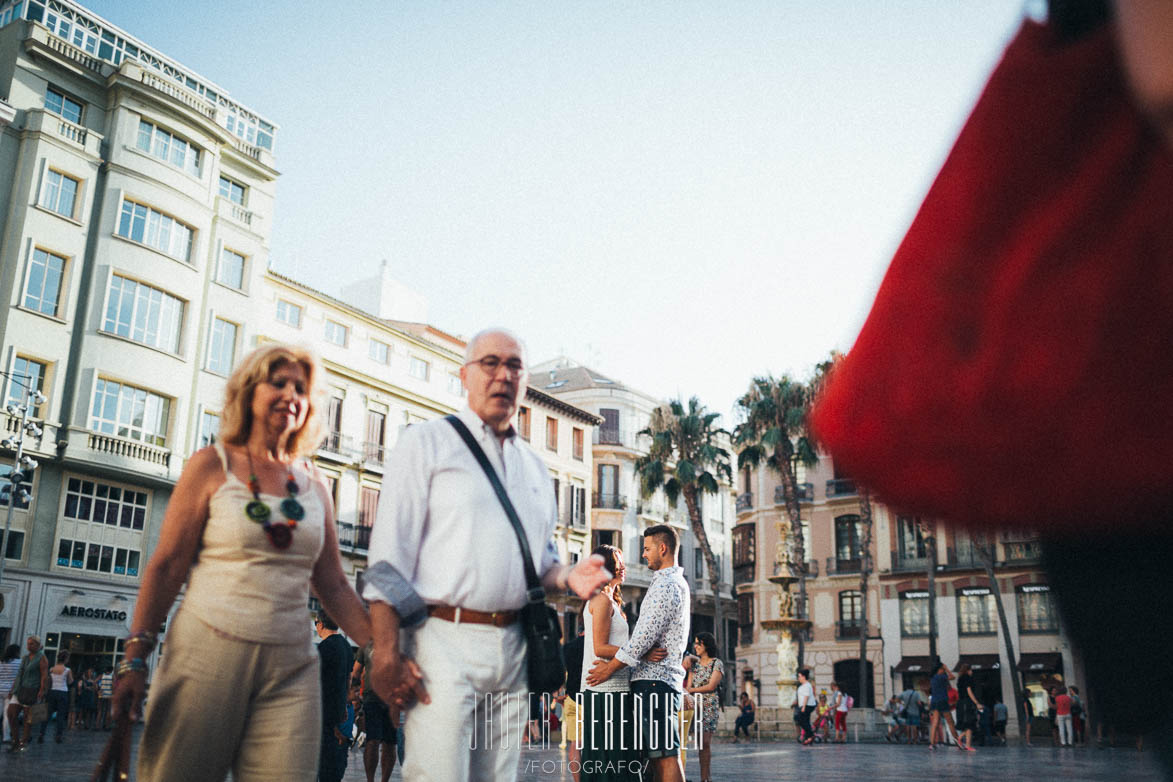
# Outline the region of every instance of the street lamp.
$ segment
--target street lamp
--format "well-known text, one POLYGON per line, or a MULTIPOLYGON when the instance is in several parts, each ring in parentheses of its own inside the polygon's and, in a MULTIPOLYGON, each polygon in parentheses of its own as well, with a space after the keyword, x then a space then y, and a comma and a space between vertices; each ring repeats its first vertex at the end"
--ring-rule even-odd
MULTIPOLYGON (((37 461, 23 453, 25 434, 39 438, 43 432, 36 422, 28 420, 30 410, 45 403, 46 397, 41 391, 22 381, 19 377, 11 376, 13 381, 23 386, 22 404, 7 404, 6 409, 10 416, 20 418, 20 424, 15 434, 0 441, 0 447, 15 451, 12 469, 7 476, 2 476, 8 481, 7 494, 8 507, 3 533, 0 537, 0 583, 2 583, 7 552, 8 540, 14 507, 17 500, 26 505, 31 499, 31 493, 22 485, 39 465, 37 461)), ((0 610, 3 610, 3 594, 0 592, 0 610)), ((4 491, 0 489, 0 497, 4 491)))

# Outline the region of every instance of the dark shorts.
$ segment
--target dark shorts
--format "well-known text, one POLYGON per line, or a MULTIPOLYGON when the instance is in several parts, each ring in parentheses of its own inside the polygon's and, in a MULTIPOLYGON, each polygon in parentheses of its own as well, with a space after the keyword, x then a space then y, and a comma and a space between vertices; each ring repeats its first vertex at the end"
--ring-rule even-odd
POLYGON ((910 714, 906 712, 902 718, 906 726, 913 727, 919 727, 920 723, 920 716, 919 712, 915 714, 910 714))
POLYGON ((664 682, 641 680, 631 682, 638 736, 637 747, 644 757, 653 759, 677 755, 681 745, 679 730, 679 714, 683 699, 682 694, 664 682))
POLYGON ((398 726, 392 724, 388 707, 380 701, 363 700, 363 712, 365 723, 366 741, 382 741, 392 745, 396 743, 397 730, 398 726))
POLYGON ((941 699, 933 699, 930 703, 930 710, 936 712, 944 712, 946 713, 952 711, 946 697, 941 699))

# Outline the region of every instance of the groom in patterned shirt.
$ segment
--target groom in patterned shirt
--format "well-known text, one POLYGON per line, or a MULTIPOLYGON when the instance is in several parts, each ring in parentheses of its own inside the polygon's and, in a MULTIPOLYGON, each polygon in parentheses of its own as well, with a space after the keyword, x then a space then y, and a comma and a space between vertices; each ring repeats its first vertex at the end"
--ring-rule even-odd
POLYGON ((638 726, 636 745, 650 761, 657 782, 683 782, 684 777, 679 755, 681 741, 678 715, 682 705, 684 670, 681 663, 688 639, 688 618, 690 614, 690 592, 681 567, 675 565, 678 542, 676 532, 668 525, 655 525, 644 530, 643 557, 655 573, 641 606, 638 620, 629 640, 610 661, 597 660, 587 680, 588 686, 594 686, 607 680, 624 665, 632 666, 631 687, 636 703, 638 726), (668 655, 660 662, 643 661, 643 656, 656 644, 666 649, 668 655))

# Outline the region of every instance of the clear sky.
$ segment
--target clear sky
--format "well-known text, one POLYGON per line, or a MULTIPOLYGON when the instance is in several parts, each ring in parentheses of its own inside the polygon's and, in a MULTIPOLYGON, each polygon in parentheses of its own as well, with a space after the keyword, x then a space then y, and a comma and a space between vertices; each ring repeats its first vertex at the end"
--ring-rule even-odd
POLYGON ((204 76, 279 126, 276 155, 281 175, 271 245, 273 268, 331 293, 389 262, 395 275, 429 297, 434 325, 466 336, 487 325, 508 325, 527 338, 534 361, 564 353, 656 396, 695 395, 725 414, 755 374, 806 373, 832 349, 847 350, 862 324, 888 262, 997 58, 1024 15, 1025 0, 685 1, 379 2, 89 0, 88 7, 204 76))

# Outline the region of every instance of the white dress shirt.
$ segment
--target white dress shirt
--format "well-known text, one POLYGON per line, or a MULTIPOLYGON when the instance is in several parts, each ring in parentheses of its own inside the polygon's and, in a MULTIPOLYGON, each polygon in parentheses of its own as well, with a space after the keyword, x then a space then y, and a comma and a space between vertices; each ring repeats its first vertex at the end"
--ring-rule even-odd
MULTIPOLYGON (((392 604, 406 627, 424 619, 425 605, 444 604, 480 611, 517 610, 526 603, 525 574, 517 538, 489 480, 464 441, 448 421, 441 419, 411 426, 403 432, 386 463, 380 500, 371 536, 363 598, 392 604)), ((539 456, 512 430, 503 441, 467 406, 458 415, 484 450, 508 494, 525 531, 539 579, 559 561, 552 539, 556 523, 556 506, 551 475, 539 456)))

